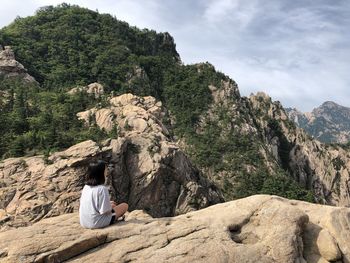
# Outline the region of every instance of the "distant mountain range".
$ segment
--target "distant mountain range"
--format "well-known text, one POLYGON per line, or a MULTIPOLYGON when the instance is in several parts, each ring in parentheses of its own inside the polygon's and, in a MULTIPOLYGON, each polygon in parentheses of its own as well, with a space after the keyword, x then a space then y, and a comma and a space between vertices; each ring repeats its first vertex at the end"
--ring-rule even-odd
POLYGON ((322 142, 329 143, 348 143, 350 140, 350 108, 339 105, 337 103, 330 101, 326 101, 320 106, 312 110, 312 112, 303 113, 296 109, 286 108, 286 112, 287 112, 290 119, 295 122, 296 125, 303 129, 312 136, 322 142))

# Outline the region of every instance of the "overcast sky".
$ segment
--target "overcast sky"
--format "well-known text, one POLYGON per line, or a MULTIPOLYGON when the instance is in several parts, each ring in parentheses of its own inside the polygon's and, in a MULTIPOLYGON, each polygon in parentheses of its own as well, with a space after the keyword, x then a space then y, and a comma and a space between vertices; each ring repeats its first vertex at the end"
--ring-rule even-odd
MULTIPOLYGON (((67 0, 66 3, 77 4, 100 12, 113 14, 119 19, 141 28, 146 28, 169 32, 175 39, 178 51, 184 63, 210 62, 215 65, 216 69, 228 75, 237 82, 242 95, 263 91, 267 93, 275 100, 280 100, 285 107, 296 107, 306 112, 328 100, 350 107, 350 0, 183 0, 67 0)), ((12 0, 2 2, 0 6, 0 27, 7 25, 17 16, 33 15, 40 6, 59 4, 63 1, 49 0, 12 0)))

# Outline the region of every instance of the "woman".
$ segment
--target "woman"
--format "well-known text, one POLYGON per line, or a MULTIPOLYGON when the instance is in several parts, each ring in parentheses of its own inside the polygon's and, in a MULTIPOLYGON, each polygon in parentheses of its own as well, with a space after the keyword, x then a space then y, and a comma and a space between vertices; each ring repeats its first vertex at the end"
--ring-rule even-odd
POLYGON ((118 205, 110 199, 107 187, 104 185, 105 181, 106 165, 105 161, 99 161, 95 164, 90 164, 88 169, 86 182, 81 195, 80 202, 79 212, 80 218, 80 223, 82 227, 89 228, 102 228, 112 224, 120 217, 123 216, 128 209, 128 204, 124 203, 118 205))

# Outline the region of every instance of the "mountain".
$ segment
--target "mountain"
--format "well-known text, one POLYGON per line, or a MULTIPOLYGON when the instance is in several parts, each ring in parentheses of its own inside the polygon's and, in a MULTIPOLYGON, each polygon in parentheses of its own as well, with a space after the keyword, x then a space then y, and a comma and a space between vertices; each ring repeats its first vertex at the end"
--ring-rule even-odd
POLYGON ((0 30, 0 44, 5 47, 0 65, 12 64, 15 68, 2 68, 0 83, 1 98, 0 105, 0 260, 32 262, 73 260, 96 261, 192 261, 196 260, 246 262, 323 262, 349 261, 349 208, 319 205, 350 206, 350 155, 348 149, 337 145, 324 144, 313 138, 291 120, 281 104, 262 92, 247 97, 241 96, 236 81, 217 71, 209 62, 183 66, 172 35, 148 30, 140 30, 111 16, 75 6, 63 5, 41 8, 34 16, 16 19, 12 24, 0 30), (131 212, 123 223, 93 232, 79 228, 77 218, 79 196, 88 164, 99 159, 105 160, 109 166, 106 183, 113 201, 129 203, 131 212), (318 203, 314 204, 282 198, 278 196, 318 203), (27 81, 30 75, 36 81, 27 81))
POLYGON ((315 138, 323 142, 328 143, 340 143, 345 144, 350 141, 350 108, 342 106, 330 101, 327 101, 317 108, 313 109, 311 113, 303 113, 295 109, 287 108, 286 110, 289 116, 299 127, 304 129, 308 133, 315 138))
POLYGON ((270 97, 265 94, 261 93, 250 97, 250 99, 253 103, 253 113, 257 117, 257 122, 269 151, 275 158, 284 170, 301 185, 308 189, 312 189, 316 202, 342 206, 349 206, 350 196, 350 192, 347 183, 350 177, 349 158, 349 150, 339 145, 332 145, 324 144, 311 137, 304 130, 297 127, 288 117, 282 105, 278 102, 272 102, 270 97))
MULTIPOLYGON (((191 187, 192 176, 202 182, 195 172, 187 177, 188 181, 175 184, 176 196, 180 198, 177 190, 187 184, 188 192, 208 191, 212 188, 227 201, 255 194, 274 194, 289 198, 334 205, 350 206, 348 151, 338 146, 326 146, 309 136, 290 121, 281 104, 273 101, 268 95, 261 93, 247 97, 242 97, 234 80, 219 72, 209 62, 183 66, 173 39, 169 33, 158 33, 151 30, 140 30, 111 16, 75 6, 64 4, 40 9, 33 17, 18 18, 10 25, 0 30, 0 45, 12 47, 16 58, 38 82, 30 85, 21 79, 5 78, 1 83, 1 91, 6 93, 8 97, 1 105, 0 117, 1 121, 0 153, 5 163, 15 161, 9 157, 16 157, 15 163, 22 163, 20 159, 35 158, 48 162, 54 154, 89 139, 102 146, 107 139, 119 139, 120 124, 126 130, 133 128, 133 122, 119 122, 126 113, 115 116, 110 102, 111 98, 131 93, 130 96, 145 97, 151 96, 164 107, 164 115, 153 120, 168 131, 168 137, 184 154, 188 160, 187 164, 199 171, 208 182, 202 184, 206 187, 191 187)), ((20 169, 28 170, 25 166, 18 170, 16 166, 6 172, 1 170, 2 197, 10 202, 18 190, 11 190, 11 178, 23 176, 20 169)), ((170 187, 166 179, 158 181, 160 187, 170 187)), ((141 121, 136 124, 141 134, 145 123, 141 121)), ((148 183, 147 173, 140 173, 141 179, 148 183)), ((200 195, 204 203, 211 204, 208 198, 200 195)), ((197 197, 187 203, 202 203, 197 197)), ((148 146, 142 145, 140 151, 148 151, 148 146)), ((5 210, 7 205, 2 204, 0 208, 5 210)), ((132 101, 129 110, 135 106, 132 101)), ((156 143, 149 150, 158 147, 156 143)), ((135 114, 141 113, 135 108, 135 114)))

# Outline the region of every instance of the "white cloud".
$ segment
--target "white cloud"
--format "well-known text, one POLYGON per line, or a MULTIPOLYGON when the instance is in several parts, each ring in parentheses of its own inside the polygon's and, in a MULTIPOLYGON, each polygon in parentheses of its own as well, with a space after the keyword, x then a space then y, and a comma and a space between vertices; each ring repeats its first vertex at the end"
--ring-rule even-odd
POLYGON ((253 0, 249 1, 237 0, 211 0, 208 1, 203 14, 204 19, 210 23, 225 23, 229 22, 237 29, 243 29, 249 25, 250 21, 254 18, 256 11, 256 7, 257 1, 253 0))
POLYGON ((3 1, 0 6, 1 10, 0 23, 0 28, 7 25, 11 22, 18 16, 24 17, 25 16, 31 15, 36 8, 36 4, 32 0, 28 0, 25 5, 24 5, 17 1, 3 1))
POLYGON ((237 0, 209 0, 211 1, 207 1, 207 5, 205 10, 204 12, 204 16, 207 20, 212 21, 223 19, 229 12, 238 7, 239 1, 237 0))

